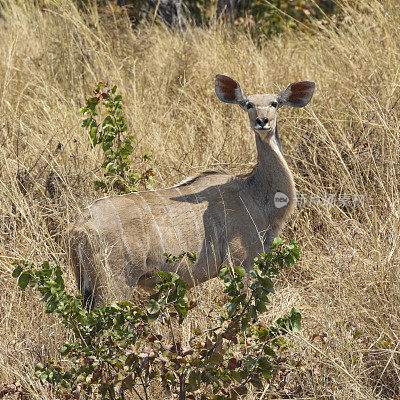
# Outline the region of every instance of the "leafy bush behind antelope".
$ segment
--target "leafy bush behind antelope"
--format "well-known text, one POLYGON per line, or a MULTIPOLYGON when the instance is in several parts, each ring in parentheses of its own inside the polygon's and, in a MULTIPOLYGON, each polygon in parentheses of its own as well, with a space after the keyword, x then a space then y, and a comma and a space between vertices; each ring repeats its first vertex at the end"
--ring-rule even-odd
MULTIPOLYGON (((156 24, 132 30, 128 19, 111 11, 100 17, 96 10, 84 16, 67 1, 41 9, 32 2, 24 4, 4 0, 0 48, 1 109, 0 156, 1 160, 0 311, 0 381, 9 384, 20 383, 31 391, 34 398, 49 398, 40 385, 32 380, 34 365, 39 361, 52 357, 66 338, 66 332, 35 305, 30 292, 19 294, 11 275, 13 259, 48 260, 54 264, 67 265, 62 233, 83 207, 96 197, 92 182, 101 176, 101 162, 98 150, 90 148, 89 140, 82 130, 79 109, 98 80, 116 83, 123 97, 127 123, 134 137, 137 155, 149 150, 158 161, 155 187, 167 187, 204 168, 223 169, 238 173, 247 172, 255 161, 254 139, 240 110, 219 103, 213 91, 215 73, 227 73, 255 93, 266 88, 276 92, 297 80, 314 80, 317 84, 315 96, 308 109, 282 114, 280 130, 283 150, 294 175, 298 190, 307 200, 306 205, 297 209, 283 236, 296 239, 303 250, 301 261, 281 277, 269 316, 272 320, 294 306, 299 307, 303 317, 303 333, 293 340, 291 349, 293 362, 277 372, 281 383, 277 397, 319 398, 394 399, 399 396, 398 355, 399 317, 398 313, 399 223, 399 77, 397 69, 399 49, 399 8, 390 2, 343 2, 342 24, 312 25, 302 33, 290 31, 258 47, 244 33, 228 31, 217 26, 192 29, 180 34, 156 24), (340 203, 344 195, 365 195, 365 204, 340 203), (331 208, 317 201, 327 195, 334 195, 331 208)), ((208 327, 213 325, 208 316, 218 300, 218 283, 213 281, 193 291, 203 310, 191 314, 181 330, 182 337, 188 339, 196 327, 208 327)), ((66 284, 74 290, 72 277, 66 284)))

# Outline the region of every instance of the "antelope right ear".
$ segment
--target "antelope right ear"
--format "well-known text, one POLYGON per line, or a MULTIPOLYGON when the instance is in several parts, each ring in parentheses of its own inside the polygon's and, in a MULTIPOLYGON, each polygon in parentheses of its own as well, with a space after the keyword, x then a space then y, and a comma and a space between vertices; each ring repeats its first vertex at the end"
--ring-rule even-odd
POLYGON ((283 105, 287 105, 298 108, 303 107, 308 104, 312 97, 314 92, 315 87, 315 83, 308 81, 304 81, 300 82, 296 82, 292 84, 279 95, 277 99, 279 107, 283 105))
POLYGON ((215 90, 217 95, 220 100, 227 103, 242 104, 246 100, 240 87, 239 83, 229 77, 225 75, 217 74, 215 80, 215 90))

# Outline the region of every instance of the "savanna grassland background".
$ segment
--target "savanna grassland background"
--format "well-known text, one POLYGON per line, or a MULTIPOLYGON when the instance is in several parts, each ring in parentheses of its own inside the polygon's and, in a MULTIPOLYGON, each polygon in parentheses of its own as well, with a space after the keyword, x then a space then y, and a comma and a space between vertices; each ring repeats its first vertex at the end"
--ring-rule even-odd
MULTIPOLYGON (((399 178, 400 154, 400 4, 396 1, 342 1, 337 14, 326 15, 323 20, 310 18, 297 29, 283 27, 277 34, 259 39, 252 30, 211 21, 203 26, 170 27, 151 17, 133 25, 127 14, 113 5, 78 9, 72 1, 43 2, 2 0, 0 43, 0 398, 17 398, 1 386, 18 384, 29 399, 52 399, 52 393, 33 378, 34 365, 41 360, 61 357, 58 352, 67 335, 60 323, 45 314, 36 294, 20 291, 11 275, 13 260, 49 261, 64 267, 70 292, 77 290, 67 267, 65 232, 84 207, 101 195, 94 190, 93 181, 101 175, 101 152, 91 148, 87 134, 82 130, 80 108, 100 80, 118 85, 130 133, 136 137, 136 155, 151 151, 156 161, 154 188, 168 187, 204 169, 218 169, 238 173, 250 171, 256 160, 255 142, 246 117, 238 107, 219 102, 213 90, 215 74, 224 73, 238 80, 246 93, 277 93, 296 80, 316 81, 315 95, 306 109, 281 109, 279 119, 283 151, 295 178, 297 189, 309 202, 297 208, 281 237, 298 241, 303 255, 296 266, 282 271, 268 318, 272 320, 295 307, 302 311, 303 330, 290 338, 290 360, 276 372, 273 383, 262 392, 253 391, 246 399, 398 399, 400 395, 399 178), (343 204, 344 195, 366 195, 361 204, 343 204), (331 207, 315 199, 331 195, 335 200, 331 207)), ((188 339, 194 327, 211 325, 206 314, 215 308, 221 288, 215 279, 190 292, 201 306, 192 310, 181 334, 188 339)))

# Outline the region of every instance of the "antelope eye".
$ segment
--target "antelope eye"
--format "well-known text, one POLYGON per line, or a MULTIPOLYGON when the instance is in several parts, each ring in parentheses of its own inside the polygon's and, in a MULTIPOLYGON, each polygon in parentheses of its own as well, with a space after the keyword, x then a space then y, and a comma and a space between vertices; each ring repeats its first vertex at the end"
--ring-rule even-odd
POLYGON ((277 107, 278 103, 275 101, 271 103, 271 106, 275 108, 277 107))
POLYGON ((251 110, 249 109, 254 108, 254 105, 252 103, 248 102, 246 105, 247 110, 251 110))

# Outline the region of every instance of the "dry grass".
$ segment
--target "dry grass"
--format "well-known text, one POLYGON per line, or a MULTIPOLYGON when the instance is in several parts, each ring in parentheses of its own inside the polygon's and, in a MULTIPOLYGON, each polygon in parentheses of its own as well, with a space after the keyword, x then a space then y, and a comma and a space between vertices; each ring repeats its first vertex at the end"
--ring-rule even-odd
MULTIPOLYGON (((281 390, 269 388, 263 398, 330 399, 397 399, 400 395, 399 237, 400 89, 400 9, 396 2, 357 2, 351 7, 344 4, 345 18, 338 30, 334 23, 309 29, 304 33, 290 32, 258 48, 244 34, 227 32, 222 28, 190 29, 181 35, 156 25, 133 30, 123 16, 108 12, 101 15, 95 9, 84 18, 66 0, 44 10, 28 3, 10 1, 6 3, 0 30, 0 283, 0 382, 9 383, 20 380, 36 400, 51 398, 32 377, 33 366, 41 358, 54 357, 66 334, 56 322, 44 314, 34 295, 19 292, 11 275, 13 259, 46 260, 66 265, 65 248, 60 234, 79 211, 97 196, 93 189, 93 180, 99 172, 99 153, 90 148, 88 139, 80 126, 79 108, 99 80, 115 83, 121 92, 130 129, 137 139, 138 153, 144 150, 153 152, 158 160, 156 187, 166 187, 201 169, 220 168, 235 172, 245 172, 255 163, 255 145, 244 115, 239 108, 220 103, 212 90, 215 73, 226 73, 239 81, 247 93, 277 92, 296 80, 314 80, 318 86, 312 102, 305 110, 281 110, 280 129, 285 155, 294 173, 298 191, 306 197, 332 194, 337 201, 342 194, 366 194, 365 205, 343 207, 337 202, 330 208, 323 204, 309 204, 297 210, 282 236, 297 239, 302 250, 301 263, 281 275, 270 318, 278 316, 295 306, 301 310, 304 320, 302 333, 293 337, 291 352, 293 365, 279 371, 281 390)), ((205 307, 212 308, 217 282, 213 281, 194 291, 205 307)), ((183 335, 189 336, 194 321, 184 327, 183 335)), ((69 287, 75 291, 74 283, 69 275, 69 287)), ((250 399, 261 399, 261 394, 254 393, 250 399)))

